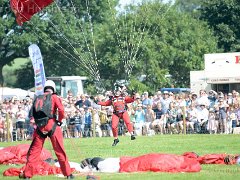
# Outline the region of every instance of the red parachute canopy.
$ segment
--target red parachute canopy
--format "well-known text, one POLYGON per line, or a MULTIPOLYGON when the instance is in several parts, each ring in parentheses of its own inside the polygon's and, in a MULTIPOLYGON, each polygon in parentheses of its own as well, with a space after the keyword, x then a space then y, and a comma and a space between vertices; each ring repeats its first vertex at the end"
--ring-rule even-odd
POLYGON ((12 10, 16 16, 16 20, 19 25, 21 25, 25 22, 30 20, 32 16, 40 11, 47 6, 51 4, 54 0, 10 0, 10 5, 12 10))

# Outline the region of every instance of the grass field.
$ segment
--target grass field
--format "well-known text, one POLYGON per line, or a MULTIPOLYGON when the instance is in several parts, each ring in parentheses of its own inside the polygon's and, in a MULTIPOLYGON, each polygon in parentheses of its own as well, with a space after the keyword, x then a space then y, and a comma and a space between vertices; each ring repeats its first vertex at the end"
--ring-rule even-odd
MULTIPOLYGON (((146 137, 137 137, 137 141, 130 141, 130 137, 120 137, 120 143, 115 147, 111 147, 113 138, 95 138, 73 139, 65 139, 65 145, 66 151, 70 161, 78 162, 87 157, 92 157, 96 156, 103 157, 135 156, 136 156, 154 152, 162 153, 181 154, 185 152, 195 152, 200 155, 215 153, 240 154, 240 135, 161 135, 156 136, 146 137)), ((140 180, 170 179, 179 179, 183 180, 190 179, 202 179, 206 180, 211 179, 221 179, 234 180, 240 179, 240 166, 236 165, 229 166, 225 165, 202 165, 202 171, 198 173, 154 173, 150 172, 142 173, 129 173, 107 174, 100 173, 94 174, 105 180, 123 180, 127 179, 136 180, 140 179, 140 180)), ((0 143, 2 147, 19 144, 30 143, 30 141, 24 142, 0 143)), ((47 179, 49 180, 58 178, 54 176, 44 176, 46 177, 36 176, 32 179, 47 179)), ((53 151, 50 142, 46 141, 44 148, 53 151)), ((0 168, 1 172, 12 166, 1 165, 0 168)), ((3 177, 7 179, 15 179, 18 177, 3 177)), ((75 179, 86 179, 82 177, 78 177, 75 179)), ((3 178, 2 174, 0 176, 1 180, 3 178)))

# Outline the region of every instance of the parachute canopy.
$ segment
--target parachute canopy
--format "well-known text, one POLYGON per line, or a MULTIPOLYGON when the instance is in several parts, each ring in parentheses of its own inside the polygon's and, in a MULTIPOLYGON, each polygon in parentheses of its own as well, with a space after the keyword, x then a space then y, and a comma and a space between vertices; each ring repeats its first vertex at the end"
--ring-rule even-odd
POLYGON ((32 16, 40 11, 47 6, 51 4, 54 0, 18 0, 10 0, 10 4, 11 8, 14 13, 16 17, 16 20, 19 25, 21 25, 25 22, 30 20, 32 16))

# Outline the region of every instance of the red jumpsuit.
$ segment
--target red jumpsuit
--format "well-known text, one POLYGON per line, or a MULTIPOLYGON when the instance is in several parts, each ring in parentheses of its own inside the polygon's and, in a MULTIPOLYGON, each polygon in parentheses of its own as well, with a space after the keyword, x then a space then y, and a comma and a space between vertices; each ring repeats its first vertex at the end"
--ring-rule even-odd
MULTIPOLYGON (((24 176, 27 177, 31 178, 33 176, 34 172, 32 172, 33 167, 40 161, 43 161, 40 159, 40 155, 46 138, 41 137, 37 132, 35 128, 35 130, 33 136, 33 140, 30 147, 28 151, 26 167, 24 171, 24 176)), ((64 176, 69 176, 71 173, 70 165, 69 164, 68 159, 65 152, 63 142, 63 135, 60 126, 57 126, 55 131, 53 135, 50 138, 52 145, 59 162, 61 170, 64 176)), ((58 121, 60 121, 61 122, 64 116, 64 108, 60 99, 57 95, 53 94, 52 97, 52 110, 53 114, 56 114, 56 109, 58 109, 58 121)), ((47 132, 51 131, 52 128, 55 123, 56 119, 49 119, 48 124, 45 126, 38 128, 43 132, 47 132)))
POLYGON ((129 132, 130 133, 134 132, 133 131, 133 127, 130 121, 130 118, 125 108, 126 103, 129 103, 134 102, 134 98, 127 96, 126 97, 120 96, 114 96, 113 98, 108 100, 105 102, 100 102, 97 104, 104 106, 111 106, 112 104, 114 111, 113 110, 112 121, 112 127, 113 135, 115 138, 118 137, 118 128, 119 118, 123 119, 126 125, 129 132))

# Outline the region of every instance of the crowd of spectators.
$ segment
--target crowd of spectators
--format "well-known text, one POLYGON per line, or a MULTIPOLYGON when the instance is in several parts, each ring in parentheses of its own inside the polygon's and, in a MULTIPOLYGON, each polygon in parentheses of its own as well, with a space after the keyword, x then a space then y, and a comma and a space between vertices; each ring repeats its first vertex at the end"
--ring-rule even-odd
MULTIPOLYGON (((142 94, 136 93, 134 102, 127 104, 126 109, 133 124, 135 135, 175 134, 188 133, 229 134, 233 133, 233 129, 239 126, 240 116, 240 98, 239 93, 234 90, 226 94, 220 92, 200 90, 199 93, 193 92, 176 94, 166 91, 163 92, 159 91, 153 95, 146 92, 142 94)), ((113 111, 111 106, 107 107, 101 106, 96 103, 99 101, 104 101, 108 99, 108 95, 89 96, 85 94, 78 95, 74 97, 70 90, 66 99, 62 98, 65 109, 65 118, 61 127, 65 138, 77 138, 97 136, 100 137, 112 136, 111 125, 111 118, 113 111)), ((12 140, 22 140, 31 139, 34 128, 34 122, 27 117, 32 105, 33 99, 27 96, 22 100, 15 96, 9 100, 5 100, 1 102, 0 125, 0 142, 5 141, 9 138, 12 140)), ((119 135, 126 135, 127 133, 124 123, 120 120, 119 127, 119 135)))

